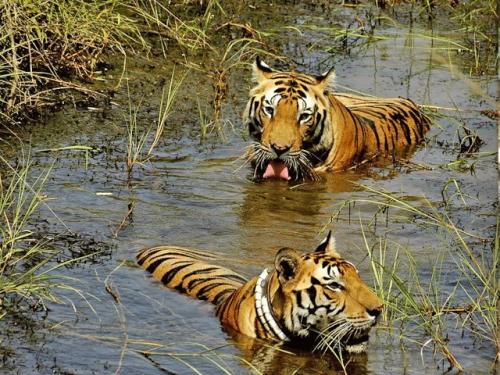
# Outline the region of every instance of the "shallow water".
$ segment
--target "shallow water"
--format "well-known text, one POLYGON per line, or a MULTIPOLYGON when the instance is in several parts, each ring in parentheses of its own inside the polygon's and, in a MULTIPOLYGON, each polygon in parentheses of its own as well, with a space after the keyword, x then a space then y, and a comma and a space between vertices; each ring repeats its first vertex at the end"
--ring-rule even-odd
MULTIPOLYGON (((10 326, 1 345, 12 348, 15 354, 6 356, 5 370, 22 373, 58 373, 99 374, 119 372, 128 374, 191 373, 247 373, 258 370, 264 373, 342 373, 342 367, 332 355, 314 355, 287 348, 274 348, 252 340, 232 337, 222 330, 210 306, 165 289, 138 268, 131 265, 139 248, 166 243, 208 250, 221 254, 221 263, 249 277, 272 263, 276 250, 285 245, 311 251, 323 237, 325 228, 333 228, 341 254, 355 263, 367 281, 372 282, 363 237, 372 245, 382 236, 412 251, 421 275, 429 278, 433 262, 443 261, 443 296, 450 292, 461 275, 446 250, 451 239, 420 222, 404 220, 398 212, 379 216, 377 226, 368 226, 378 207, 361 201, 330 222, 340 203, 347 199, 378 199, 359 185, 389 190, 423 206, 422 195, 432 202, 442 202, 442 191, 447 181, 455 178, 465 195, 466 209, 455 196, 448 211, 461 227, 481 237, 493 238, 496 215, 496 156, 472 156, 465 160, 476 163, 474 174, 445 167, 456 159, 457 125, 462 122, 486 142, 479 151, 496 153, 496 123, 477 111, 491 108, 498 99, 495 77, 471 77, 463 75, 457 67, 449 65, 445 51, 432 45, 432 41, 400 29, 385 28, 388 39, 352 47, 349 54, 324 52, 331 36, 325 31, 304 28, 301 36, 292 31, 281 31, 281 52, 293 58, 301 71, 318 72, 330 63, 335 63, 339 86, 374 95, 391 97, 402 96, 434 106, 467 109, 463 112, 445 112, 451 116, 436 121, 425 144, 411 158, 413 165, 372 166, 328 176, 321 182, 292 185, 278 181, 253 183, 251 171, 240 158, 248 142, 239 116, 246 102, 250 79, 249 69, 234 73, 230 81, 230 95, 222 116, 234 126, 225 125, 226 144, 213 134, 202 143, 197 102, 209 103, 211 82, 201 73, 190 72, 153 158, 142 166, 136 166, 129 181, 125 167, 126 123, 129 101, 139 106, 138 123, 145 127, 156 120, 164 77, 168 80, 172 67, 163 60, 143 61, 139 59, 129 63, 129 89, 122 85, 112 100, 114 104, 100 104, 99 111, 80 106, 68 106, 33 127, 25 139, 30 141, 36 171, 53 166, 45 191, 51 199, 32 222, 39 234, 72 232, 81 235, 74 244, 75 252, 96 249, 103 251, 87 261, 64 270, 68 283, 82 292, 60 290, 61 304, 49 304, 43 327, 10 326), (86 164, 84 154, 73 152, 48 153, 35 151, 78 144, 95 147, 86 164), (138 350, 159 351, 158 355, 144 356, 138 350), (131 217, 124 220, 130 207, 134 207, 131 217)), ((447 363, 431 347, 401 343, 398 336, 381 329, 372 333, 367 354, 352 357, 347 370, 349 374, 430 374, 447 372, 447 363)), ((494 354, 493 344, 464 335, 459 327, 450 330, 451 348, 464 367, 476 373, 488 373, 494 354)), ((303 25, 326 25, 319 8, 309 15, 298 5, 290 5, 303 25)), ((429 338, 415 330, 414 323, 408 321, 408 336, 422 344, 429 338)), ((121 71, 108 71, 104 87, 113 85, 121 71)), ((353 10, 343 9, 337 16, 352 16, 353 10)), ((475 242, 473 251, 486 251, 485 246, 475 242)), ((263 27, 272 22, 269 15, 261 19, 263 27)), ((178 75, 186 68, 177 66, 178 75)), ((59 246, 70 247, 62 240, 59 246)))

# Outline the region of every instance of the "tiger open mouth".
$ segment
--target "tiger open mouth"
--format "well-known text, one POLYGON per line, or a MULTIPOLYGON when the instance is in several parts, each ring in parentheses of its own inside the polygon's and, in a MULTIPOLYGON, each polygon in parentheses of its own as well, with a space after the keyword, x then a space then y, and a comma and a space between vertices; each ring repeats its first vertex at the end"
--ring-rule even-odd
POLYGON ((345 350, 350 353, 361 353, 365 351, 367 346, 369 337, 368 334, 357 337, 351 338, 350 338, 343 343, 345 350))
POLYGON ((254 177, 257 179, 279 179, 289 181, 314 180, 312 181, 320 180, 313 167, 309 157, 309 152, 302 150, 296 152, 292 152, 277 157, 277 155, 266 147, 256 142, 249 148, 248 159, 254 169, 254 177))
POLYGON ((357 354, 365 352, 368 345, 369 338, 369 334, 368 330, 363 332, 353 333, 346 333, 342 338, 335 334, 324 332, 314 332, 306 337, 302 337, 294 342, 292 340, 291 345, 296 345, 303 348, 308 347, 315 351, 324 352, 329 351, 333 349, 338 350, 344 350, 350 353, 357 354))
POLYGON ((290 172, 288 168, 285 163, 279 160, 273 160, 268 163, 268 164, 262 176, 263 179, 272 178, 276 178, 283 179, 288 181, 291 180, 290 172))

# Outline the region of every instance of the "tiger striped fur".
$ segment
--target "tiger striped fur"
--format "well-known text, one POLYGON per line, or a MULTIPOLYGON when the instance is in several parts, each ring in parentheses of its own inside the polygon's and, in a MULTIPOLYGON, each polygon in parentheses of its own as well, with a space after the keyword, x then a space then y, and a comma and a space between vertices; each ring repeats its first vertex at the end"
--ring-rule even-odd
POLYGON ((257 58, 254 68, 254 79, 257 84, 250 92, 250 98, 242 118, 254 142, 250 147, 247 156, 253 167, 257 178, 276 177, 289 180, 316 179, 320 172, 345 170, 379 157, 390 157, 394 159, 407 153, 423 140, 430 127, 430 121, 411 100, 400 98, 375 98, 334 92, 332 88, 335 75, 332 70, 320 76, 312 76, 300 73, 275 71, 257 58))
POLYGON ((334 248, 334 240, 330 233, 314 252, 301 255, 298 251, 285 247, 276 254, 274 269, 247 280, 233 271, 208 263, 217 259, 213 254, 172 246, 159 246, 143 250, 137 255, 138 263, 166 286, 193 297, 211 302, 216 306, 216 314, 225 327, 251 337, 272 340, 286 340, 303 346, 312 344, 319 345, 330 340, 329 346, 342 346, 351 351, 363 351, 368 339, 368 334, 382 308, 382 303, 362 280, 353 264, 341 258, 334 248))

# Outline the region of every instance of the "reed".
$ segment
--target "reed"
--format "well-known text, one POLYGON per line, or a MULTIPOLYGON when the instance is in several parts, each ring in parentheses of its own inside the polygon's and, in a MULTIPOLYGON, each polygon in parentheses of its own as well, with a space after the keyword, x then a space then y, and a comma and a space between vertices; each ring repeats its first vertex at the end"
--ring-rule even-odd
MULTIPOLYGON (((404 0, 374 0, 370 2, 359 2, 349 6, 356 15, 348 25, 344 18, 336 24, 325 26, 307 24, 292 28, 300 33, 304 30, 311 30, 322 33, 326 38, 318 38, 314 46, 332 54, 349 53, 353 47, 362 48, 381 40, 401 39, 404 34, 405 48, 413 48, 412 39, 428 40, 430 48, 436 53, 443 52, 443 58, 453 65, 459 66, 470 75, 494 74, 498 63, 496 53, 498 42, 495 26, 498 18, 496 0, 455 1, 451 0, 404 0), (406 16, 400 17, 403 12, 406 16), (380 27, 382 24, 389 27, 380 27)), ((336 13, 342 8, 332 6, 330 11, 336 13)))
POLYGON ((129 182, 132 176, 133 170, 136 165, 143 165, 153 157, 154 150, 160 141, 169 117, 172 113, 178 92, 182 85, 187 73, 185 73, 179 78, 175 73, 174 68, 171 75, 170 81, 164 85, 158 112, 158 118, 155 124, 145 126, 140 124, 138 120, 138 114, 141 106, 141 102, 135 105, 131 102, 130 92, 129 91, 128 112, 125 118, 127 126, 127 140, 126 161, 127 179, 129 182))
MULTIPOLYGON (((124 54, 126 48, 146 48, 147 45, 140 32, 136 22, 119 11, 121 1, 113 0, 90 2, 78 0, 65 1, 47 0, 40 1, 26 0, 7 0, 0 3, 0 108, 2 115, 1 123, 11 123, 17 119, 34 116, 38 110, 55 104, 55 94, 64 89, 79 89, 80 85, 67 82, 65 78, 71 73, 85 80, 91 79, 105 52, 113 51, 124 54)), ((91 91, 81 88, 85 92, 91 91)))
POLYGON ((29 222, 31 218, 38 210, 41 205, 45 205, 48 198, 44 195, 43 190, 50 174, 50 168, 41 172, 37 176, 33 175, 32 162, 29 154, 21 154, 16 165, 12 165, 0 155, 0 167, 5 173, 0 174, 0 319, 12 309, 21 304, 27 304, 34 309, 44 308, 46 301, 59 302, 55 289, 68 289, 79 293, 77 289, 71 286, 66 282, 68 278, 58 275, 56 270, 82 258, 59 263, 54 262, 54 258, 61 252, 47 247, 43 241, 35 239, 34 234, 29 228, 29 222))
MULTIPOLYGON (((415 250, 390 240, 385 236, 380 237, 372 245, 365 234, 366 224, 361 224, 365 250, 368 258, 374 282, 374 289, 387 306, 382 318, 390 331, 405 342, 420 345, 422 351, 430 345, 439 351, 448 362, 450 367, 460 371, 464 370, 459 358, 453 352, 453 346, 457 343, 449 342, 450 330, 457 326, 464 332, 480 340, 485 340, 500 349, 497 336, 499 312, 497 308, 500 294, 500 284, 498 280, 498 270, 500 263, 499 240, 499 224, 498 220, 495 234, 491 237, 471 233, 461 228, 453 221, 450 207, 452 201, 464 204, 466 195, 460 188, 455 189, 455 195, 443 195, 444 204, 438 206, 425 197, 414 198, 409 200, 403 196, 372 187, 362 186, 373 197, 368 199, 354 199, 343 203, 334 215, 334 219, 347 207, 361 203, 376 206, 377 215, 384 214, 387 221, 405 222, 409 224, 417 223, 420 228, 432 227, 436 236, 433 252, 436 256, 429 260, 429 264, 423 265, 415 250), (450 271, 450 262, 454 264, 455 284, 450 288, 450 280, 446 278, 450 271), (477 249, 487 244, 490 251, 477 249)), ((455 183, 448 181, 442 191, 455 183)), ((377 220, 372 218, 367 225, 372 226, 377 220)))

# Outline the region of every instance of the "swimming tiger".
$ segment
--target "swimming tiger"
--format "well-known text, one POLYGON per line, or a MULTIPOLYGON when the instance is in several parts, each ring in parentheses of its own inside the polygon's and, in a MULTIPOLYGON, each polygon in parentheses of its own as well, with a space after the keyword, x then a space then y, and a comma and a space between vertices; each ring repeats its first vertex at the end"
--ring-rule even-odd
POLYGON ((166 286, 193 297, 213 303, 216 307, 216 314, 225 327, 249 337, 288 342, 314 348, 341 347, 351 352, 361 352, 365 350, 369 332, 383 308, 382 302, 361 279, 355 266, 340 256, 335 249, 334 240, 330 232, 325 240, 311 253, 302 254, 292 248, 283 248, 276 253, 273 269, 264 269, 259 275, 248 280, 231 270, 206 262, 217 258, 213 254, 172 246, 160 246, 142 250, 137 257, 138 263, 166 286))
POLYGON ((382 156, 395 158, 409 151, 422 141, 430 126, 430 121, 411 100, 400 98, 383 98, 367 97, 333 92, 335 74, 332 69, 320 76, 313 76, 295 72, 274 71, 257 56, 253 71, 253 78, 257 84, 250 92, 250 98, 243 115, 243 120, 253 141, 246 155, 253 167, 256 178, 279 178, 287 180, 317 179, 320 172, 345 170, 382 156))

